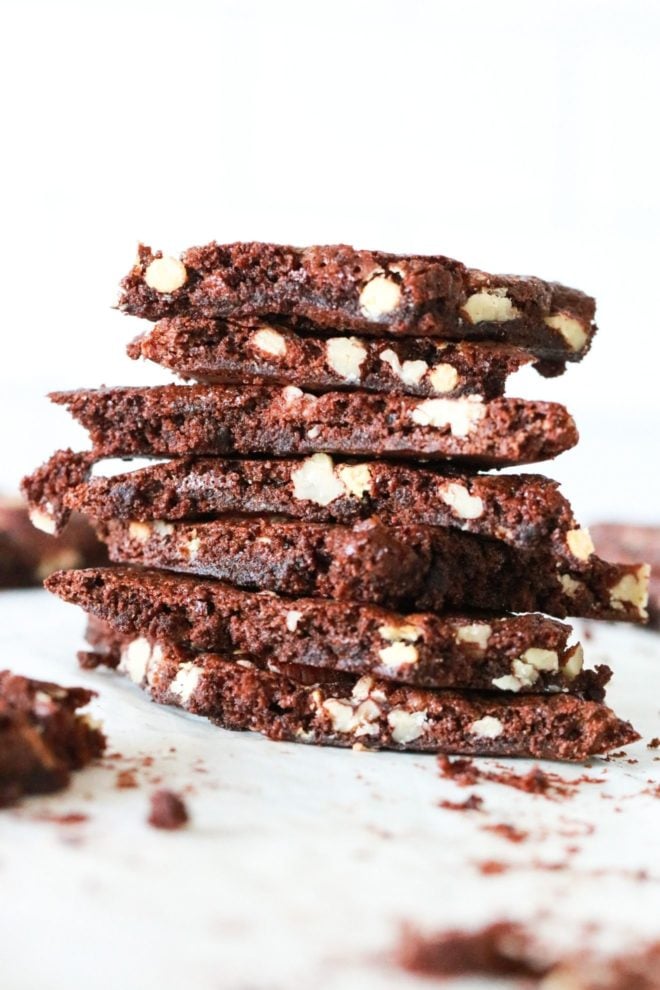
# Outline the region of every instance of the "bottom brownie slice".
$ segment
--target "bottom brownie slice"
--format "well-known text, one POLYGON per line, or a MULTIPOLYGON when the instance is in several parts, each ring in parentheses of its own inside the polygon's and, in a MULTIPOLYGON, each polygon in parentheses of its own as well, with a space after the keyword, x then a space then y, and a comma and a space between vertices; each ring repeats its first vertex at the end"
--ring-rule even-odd
POLYGON ((30 679, 3 670, 0 674, 0 806, 9 803, 26 793, 46 793, 61 789, 67 785, 71 769, 80 769, 103 752, 106 740, 103 734, 86 715, 77 715, 77 709, 88 704, 95 693, 82 688, 64 688, 52 683, 30 679))
MULTIPOLYGON (((398 685, 366 675, 361 678, 271 661, 266 668, 245 657, 228 659, 219 654, 197 653, 140 638, 124 643, 118 669, 147 691, 153 700, 206 717, 224 729, 257 731, 275 740, 334 746, 469 755, 515 756, 578 761, 636 741, 640 737, 629 723, 621 720, 605 704, 568 694, 520 695, 421 689, 398 685)), ((104 644, 103 629, 97 625, 94 631, 98 662, 105 662, 115 645, 113 632, 104 644)))

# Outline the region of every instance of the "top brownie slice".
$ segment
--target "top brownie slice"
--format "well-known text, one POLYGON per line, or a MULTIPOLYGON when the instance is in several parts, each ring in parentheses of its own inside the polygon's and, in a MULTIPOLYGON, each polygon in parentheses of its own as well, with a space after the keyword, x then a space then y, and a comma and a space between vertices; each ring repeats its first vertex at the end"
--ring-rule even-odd
POLYGON ((123 280, 119 309, 152 320, 184 314, 209 318, 263 317, 288 326, 323 331, 358 331, 365 334, 428 336, 451 340, 499 340, 526 348, 542 361, 542 369, 551 374, 560 370, 566 360, 579 360, 587 351, 594 333, 595 300, 580 291, 533 277, 487 274, 441 256, 400 255, 358 250, 342 245, 299 248, 259 243, 210 244, 185 250, 180 259, 170 258, 141 245, 135 265, 123 280))

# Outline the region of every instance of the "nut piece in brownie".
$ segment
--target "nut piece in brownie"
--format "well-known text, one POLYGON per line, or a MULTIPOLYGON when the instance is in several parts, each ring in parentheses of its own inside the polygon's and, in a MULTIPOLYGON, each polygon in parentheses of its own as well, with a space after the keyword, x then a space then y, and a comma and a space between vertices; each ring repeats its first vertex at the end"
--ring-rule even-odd
POLYGON ((282 663, 277 671, 260 667, 250 658, 229 659, 212 653, 192 654, 161 641, 125 669, 133 681, 148 691, 152 699, 208 718, 225 729, 258 731, 273 739, 324 745, 471 755, 493 755, 578 760, 624 746, 640 738, 633 728, 601 703, 562 693, 539 695, 503 695, 472 692, 437 691, 401 686, 369 676, 328 680, 327 670, 316 685, 299 679, 299 668, 282 663))
POLYGON ((629 563, 642 558, 648 561, 650 566, 648 613, 649 613, 649 626, 660 631, 660 526, 646 526, 618 523, 600 524, 593 527, 593 537, 599 553, 614 560, 629 563))
POLYGON ((384 335, 430 336, 450 340, 500 340, 526 348, 542 360, 548 372, 558 373, 566 360, 579 360, 587 351, 594 333, 595 300, 580 291, 533 277, 489 275, 442 256, 397 255, 354 249, 344 244, 301 248, 259 243, 210 244, 186 250, 178 260, 141 245, 134 266, 122 282, 119 309, 152 320, 181 315, 209 318, 260 317, 302 329, 384 335))
POLYGON ((514 465, 552 458, 577 443, 578 435, 573 419, 562 405, 511 398, 497 398, 484 403, 478 396, 422 399, 362 392, 311 394, 289 385, 283 389, 251 386, 169 385, 149 388, 110 388, 51 393, 52 402, 66 406, 73 417, 89 431, 96 457, 138 454, 157 456, 247 454, 282 456, 326 452, 350 455, 391 456, 464 461, 483 467, 514 465))
POLYGON ((173 317, 162 320, 131 343, 126 351, 134 359, 143 357, 172 370, 184 378, 209 383, 264 384, 294 385, 313 392, 359 388, 371 392, 453 398, 476 393, 488 399, 503 395, 507 377, 534 358, 529 352, 503 344, 462 342, 452 343, 426 338, 389 339, 347 336, 325 338, 300 334, 289 328, 256 321, 250 323, 185 317, 173 317))
POLYGON ((54 518, 47 519, 37 509, 29 516, 27 504, 17 497, 0 497, 0 589, 20 588, 40 585, 49 574, 58 569, 99 565, 107 562, 107 554, 104 547, 97 539, 89 523, 80 514, 74 514, 65 535, 53 536, 56 526, 54 518), (48 525, 48 534, 34 527, 30 518, 43 518, 43 525, 48 525))
POLYGON ((25 794, 54 792, 67 786, 71 771, 79 769, 101 755, 105 747, 105 737, 87 716, 78 714, 77 709, 86 706, 95 693, 82 688, 64 688, 52 683, 32 679, 3 670, 0 674, 0 805, 11 803, 25 794))
POLYGON ((580 528, 557 483, 540 475, 476 475, 405 464, 374 461, 360 463, 335 461, 328 454, 318 453, 303 459, 177 459, 109 477, 90 477, 93 455, 60 451, 22 483, 34 512, 44 515, 51 527, 62 528, 71 510, 78 510, 94 520, 198 520, 227 513, 275 514, 308 522, 352 524, 375 515, 388 525, 422 524, 457 529, 500 540, 527 550, 544 544, 571 566, 588 559, 594 551, 588 531, 580 528))
MULTIPOLYGON (((284 599, 272 594, 246 592, 220 582, 125 568, 111 568, 54 574, 48 581, 48 590, 109 625, 126 639, 103 663, 128 667, 150 649, 147 641, 164 640, 191 650, 215 652, 237 658, 244 655, 267 661, 275 657, 279 662, 337 671, 360 676, 367 674, 416 686, 463 688, 517 692, 567 690, 601 701, 611 672, 605 667, 583 672, 583 654, 580 645, 568 646, 571 627, 537 614, 484 618, 472 615, 399 614, 376 606, 305 598, 284 599)), ((89 642, 99 651, 92 624, 89 642)))
POLYGON ((546 612, 561 618, 568 615, 645 622, 648 581, 648 565, 609 564, 593 554, 571 567, 544 548, 528 551, 460 530, 421 525, 387 527, 375 517, 350 526, 309 523, 260 517, 225 517, 208 522, 191 523, 158 521, 150 522, 111 520, 98 524, 98 534, 107 546, 111 560, 216 578, 242 587, 273 591, 285 595, 345 599, 426 610, 467 609, 546 612))

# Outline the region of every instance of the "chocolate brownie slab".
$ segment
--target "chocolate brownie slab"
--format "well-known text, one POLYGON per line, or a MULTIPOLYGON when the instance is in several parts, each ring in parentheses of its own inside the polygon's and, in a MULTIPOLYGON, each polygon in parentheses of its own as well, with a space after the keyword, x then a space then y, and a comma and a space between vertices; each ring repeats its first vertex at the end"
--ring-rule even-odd
POLYGON ((502 397, 485 403, 477 397, 420 399, 404 396, 383 396, 362 392, 325 394, 317 397, 293 387, 277 388, 169 385, 149 388, 110 388, 51 393, 52 402, 66 406, 73 417, 89 431, 96 456, 216 454, 264 454, 282 456, 322 452, 346 454, 463 461, 483 467, 512 465, 548 459, 575 445, 579 436, 572 418, 562 405, 502 397))
POLYGON ((119 309, 151 320, 180 315, 193 315, 208 318, 264 317, 294 327, 383 335, 431 336, 451 340, 499 340, 524 347, 549 363, 547 370, 556 374, 567 360, 579 360, 587 351, 594 333, 595 300, 579 291, 533 277, 490 275, 441 256, 398 255, 359 250, 343 245, 300 248, 258 243, 211 244, 186 250, 179 261, 140 245, 136 263, 123 281, 119 309))
POLYGON ((347 526, 273 520, 265 517, 225 517, 211 522, 191 523, 106 521, 98 524, 98 534, 108 547, 111 560, 217 578, 241 586, 296 596, 316 596, 433 610, 470 608, 515 611, 543 611, 561 618, 568 615, 644 621, 649 568, 644 565, 613 565, 592 556, 570 569, 546 552, 525 552, 498 541, 461 531, 418 525, 388 527, 374 519, 347 526))
POLYGON ((602 703, 563 693, 544 695, 505 695, 426 690, 401 686, 367 676, 308 685, 283 674, 260 668, 248 659, 229 660, 218 654, 191 654, 161 642, 124 667, 133 681, 148 691, 153 701, 176 706, 208 718, 225 729, 257 731, 275 740, 324 745, 470 755, 526 756, 577 761, 636 741, 640 735, 602 703))
POLYGON ((636 559, 643 558, 649 562, 650 567, 648 611, 649 615, 649 627, 660 631, 660 526, 643 526, 619 523, 609 524, 599 524, 593 527, 594 540, 600 553, 614 560, 631 564, 636 559))
POLYGON ((47 589, 110 625, 125 637, 166 641, 194 651, 209 651, 333 670, 360 676, 367 673, 416 686, 493 689, 519 692, 566 689, 600 700, 610 672, 602 666, 597 672, 583 671, 581 646, 568 646, 571 627, 536 614, 481 618, 469 615, 400 614, 374 606, 306 598, 286 599, 267 593, 250 593, 216 581, 177 576, 164 572, 119 568, 61 572, 48 579, 47 589))
POLYGON ((506 377, 534 358, 522 349, 500 344, 449 343, 427 338, 388 339, 347 336, 325 338, 305 336, 287 328, 255 321, 250 324, 198 318, 175 317, 162 320, 127 347, 128 355, 135 359, 143 357, 172 370, 184 378, 209 383, 264 384, 294 385, 313 392, 360 388, 370 392, 453 398, 470 394, 492 398, 503 395, 506 377))
MULTIPOLYGON (((107 554, 104 547, 97 539, 89 523, 80 514, 74 514, 65 534, 59 536, 49 535, 34 527, 29 518, 28 507, 21 499, 8 497, 0 498, 0 589, 20 588, 40 585, 47 575, 58 569, 100 565, 107 562, 107 554)), ((55 527, 52 520, 50 526, 51 532, 55 527)))
POLYGON ((335 462, 328 454, 315 454, 303 460, 179 459, 108 477, 90 477, 94 455, 61 450, 22 483, 36 520, 51 528, 64 526, 72 508, 96 520, 196 520, 227 513, 276 514, 305 521, 351 524, 375 515, 388 525, 417 523, 459 529, 500 540, 525 549, 550 544, 554 553, 572 563, 588 558, 593 551, 588 531, 580 529, 557 483, 539 475, 474 475, 379 461, 365 463, 335 462))
POLYGON ((0 805, 10 803, 24 794, 52 792, 63 788, 68 784, 71 771, 82 767, 101 754, 105 747, 105 737, 86 715, 78 715, 77 710, 89 703, 95 693, 81 688, 64 688, 52 683, 27 678, 5 671, 0 672, 0 805))

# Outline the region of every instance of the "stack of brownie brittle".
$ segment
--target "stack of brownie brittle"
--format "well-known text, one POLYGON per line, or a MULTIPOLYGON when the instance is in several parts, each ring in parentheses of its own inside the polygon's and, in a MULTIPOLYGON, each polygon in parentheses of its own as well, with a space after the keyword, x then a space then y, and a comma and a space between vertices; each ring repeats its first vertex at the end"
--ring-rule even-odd
POLYGON ((129 346, 129 356, 153 360, 194 383, 53 393, 52 397, 90 432, 91 452, 60 451, 23 483, 37 524, 59 531, 73 510, 91 518, 117 567, 58 572, 47 580, 47 588, 90 614, 83 664, 116 666, 157 700, 207 717, 219 725, 307 743, 463 754, 491 754, 580 760, 639 738, 603 703, 609 669, 583 670, 583 652, 559 617, 575 616, 644 622, 648 569, 642 564, 611 564, 600 559, 555 483, 540 474, 486 474, 485 470, 548 460, 577 443, 575 423, 562 405, 503 397, 507 376, 527 363, 550 376, 587 354, 594 331, 594 300, 578 291, 534 278, 488 275, 441 256, 397 256, 339 246, 301 249, 254 243, 211 244, 170 259, 143 246, 122 287, 119 309, 154 323, 129 346), (103 478, 92 472, 98 460, 135 457, 154 459, 148 466, 103 478))

